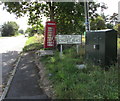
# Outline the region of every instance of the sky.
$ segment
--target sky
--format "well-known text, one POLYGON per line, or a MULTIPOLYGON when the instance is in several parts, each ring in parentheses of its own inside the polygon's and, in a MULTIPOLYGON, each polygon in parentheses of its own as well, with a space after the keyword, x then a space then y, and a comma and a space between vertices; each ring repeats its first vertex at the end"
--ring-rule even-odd
MULTIPOLYGON (((19 28, 25 30, 28 28, 26 27, 30 27, 27 25, 28 19, 26 15, 25 16, 20 18, 15 18, 17 17, 13 14, 11 14, 5 10, 1 9, 3 8, 3 5, 0 5, 0 25, 2 25, 6 22, 9 21, 13 21, 17 22, 17 24, 21 27, 19 28)), ((116 13, 118 13, 118 3, 120 0, 94 0, 98 2, 103 2, 107 4, 108 8, 107 10, 104 10, 105 15, 111 15, 115 12, 116 13)), ((43 18, 43 20, 42 24, 45 25, 46 19, 47 18, 43 18)))
POLYGON ((27 23, 28 19, 27 16, 26 16, 19 18, 16 17, 15 14, 11 14, 5 10, 1 9, 3 8, 3 4, 1 7, 0 5, 0 25, 2 25, 6 22, 9 21, 13 21, 17 22, 17 24, 21 27, 19 28, 25 30, 26 28, 27 26, 28 28, 27 23))
POLYGON ((120 0, 97 0, 97 1, 106 3, 108 7, 108 9, 103 12, 107 15, 111 15, 115 12, 116 13, 118 13, 118 3, 120 0))

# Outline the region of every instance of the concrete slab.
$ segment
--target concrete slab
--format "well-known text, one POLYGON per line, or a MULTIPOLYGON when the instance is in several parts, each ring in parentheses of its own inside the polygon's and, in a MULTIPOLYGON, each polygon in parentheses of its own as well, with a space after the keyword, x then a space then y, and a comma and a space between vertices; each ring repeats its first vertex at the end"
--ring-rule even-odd
POLYGON ((53 50, 40 50, 35 53, 38 54, 40 56, 53 55, 54 54, 53 50))

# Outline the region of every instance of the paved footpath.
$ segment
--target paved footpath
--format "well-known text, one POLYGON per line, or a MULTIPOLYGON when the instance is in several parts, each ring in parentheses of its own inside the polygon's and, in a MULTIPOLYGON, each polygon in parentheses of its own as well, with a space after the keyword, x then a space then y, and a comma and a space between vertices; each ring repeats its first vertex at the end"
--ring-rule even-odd
POLYGON ((39 87, 38 83, 39 77, 37 72, 37 68, 34 62, 34 54, 33 56, 32 52, 28 53, 25 53, 22 57, 18 65, 17 70, 14 77, 9 90, 7 94, 6 99, 26 99, 26 100, 27 101, 27 99, 47 99, 49 98, 44 94, 42 89, 39 87))

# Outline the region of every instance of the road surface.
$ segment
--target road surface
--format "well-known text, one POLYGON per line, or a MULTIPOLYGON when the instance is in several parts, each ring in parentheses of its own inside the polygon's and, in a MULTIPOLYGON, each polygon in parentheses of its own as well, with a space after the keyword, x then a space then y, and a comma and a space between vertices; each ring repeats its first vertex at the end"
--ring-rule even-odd
MULTIPOLYGON (((24 46, 27 39, 26 37, 22 36, 18 36, 16 37, 8 37, 0 38, 0 88, 1 88, 7 83, 10 73, 13 68, 13 64, 19 55, 19 54, 22 50, 22 49, 24 46)), ((0 93, 1 91, 3 89, 0 89, 0 93)))

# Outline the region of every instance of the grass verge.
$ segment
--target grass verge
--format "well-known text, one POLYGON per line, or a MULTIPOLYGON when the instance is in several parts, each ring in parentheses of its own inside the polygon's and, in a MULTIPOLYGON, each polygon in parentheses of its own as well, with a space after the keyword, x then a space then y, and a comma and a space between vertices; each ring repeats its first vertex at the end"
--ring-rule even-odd
MULTIPOLYGON (((81 69, 76 68, 76 64, 80 64, 84 63, 84 49, 81 48, 79 54, 76 54, 76 52, 75 48, 68 48, 70 49, 66 49, 62 52, 64 53, 62 58, 59 57, 59 52, 56 51, 55 55, 53 56, 46 56, 41 58, 40 61, 44 64, 47 71, 46 71, 49 78, 52 83, 53 87, 53 89, 55 93, 54 97, 57 99, 118 99, 118 72, 119 70, 117 65, 115 66, 111 66, 109 70, 107 71, 106 71, 101 68, 102 67, 90 65, 92 64, 87 65, 87 68, 81 69)), ((25 51, 36 50, 42 48, 42 46, 43 38, 40 36, 34 36, 29 38, 23 50, 25 51)), ((118 46, 119 47, 120 47, 119 43, 118 46)), ((119 40, 120 42, 120 39, 118 39, 119 40)))
POLYGON ((14 35, 17 36, 24 35, 20 33, 19 33, 14 35))
POLYGON ((106 71, 101 68, 102 67, 90 65, 92 64, 87 65, 87 68, 81 69, 76 68, 76 64, 78 64, 83 63, 84 59, 85 58, 81 56, 76 54, 75 49, 66 49, 68 50, 64 50, 64 54, 62 58, 59 57, 59 52, 56 52, 54 56, 51 57, 51 56, 42 57, 40 61, 42 61, 43 62, 45 66, 47 71, 47 75, 48 75, 51 82, 52 82, 55 95, 54 95, 56 99, 118 99, 118 66, 111 66, 109 70, 107 71, 106 71))
POLYGON ((41 35, 37 36, 39 35, 35 36, 33 36, 28 38, 28 41, 27 39, 24 49, 23 47, 23 52, 31 51, 35 50, 39 50, 39 49, 43 48, 43 36, 41 35))

